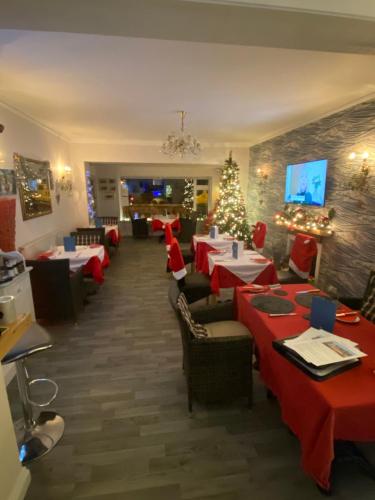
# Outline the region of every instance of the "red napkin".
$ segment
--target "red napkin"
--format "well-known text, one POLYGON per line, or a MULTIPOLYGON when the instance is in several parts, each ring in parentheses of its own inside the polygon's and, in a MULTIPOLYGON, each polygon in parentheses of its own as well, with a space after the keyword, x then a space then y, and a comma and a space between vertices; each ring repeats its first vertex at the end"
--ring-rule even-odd
POLYGON ((101 246, 100 244, 94 243, 95 244, 91 244, 90 243, 89 248, 97 248, 101 246))
POLYGON ((48 252, 44 252, 40 254, 37 258, 37 260, 47 260, 53 255, 53 251, 46 251, 48 252))

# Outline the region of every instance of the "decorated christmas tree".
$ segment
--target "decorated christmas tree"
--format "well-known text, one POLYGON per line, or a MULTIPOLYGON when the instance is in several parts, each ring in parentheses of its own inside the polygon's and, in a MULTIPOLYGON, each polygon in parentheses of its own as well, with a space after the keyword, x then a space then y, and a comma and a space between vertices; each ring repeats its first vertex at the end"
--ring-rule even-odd
POLYGON ((96 215, 95 206, 94 187, 93 182, 89 169, 87 169, 86 172, 86 184, 88 203, 88 211, 90 222, 94 220, 96 215))
POLYGON ((182 205, 185 211, 185 217, 189 219, 192 215, 194 207, 194 180, 190 178, 185 178, 184 196, 183 200, 182 205))
POLYGON ((225 232, 233 236, 239 240, 251 242, 251 230, 247 218, 245 204, 241 190, 239 180, 239 168, 236 162, 232 160, 232 154, 230 153, 229 158, 225 161, 225 165, 223 169, 219 189, 219 197, 213 220, 213 221, 219 228, 220 232, 225 232))

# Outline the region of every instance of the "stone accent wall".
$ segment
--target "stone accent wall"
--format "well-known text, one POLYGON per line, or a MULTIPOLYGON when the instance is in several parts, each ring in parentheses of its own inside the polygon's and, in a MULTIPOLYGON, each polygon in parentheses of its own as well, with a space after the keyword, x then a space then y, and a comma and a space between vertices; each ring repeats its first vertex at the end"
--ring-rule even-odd
POLYGON ((336 216, 333 221, 334 236, 324 238, 319 283, 323 288, 332 285, 338 288, 339 293, 351 296, 361 296, 364 291, 370 269, 375 267, 375 99, 354 106, 279 136, 250 148, 250 158, 247 203, 249 217, 251 224, 260 219, 268 224, 268 232, 266 240, 266 254, 272 255, 278 260, 286 255, 287 231, 273 222, 273 215, 284 206, 285 173, 287 165, 322 159, 328 159, 326 193, 326 204, 324 209, 315 208, 319 212, 334 207, 336 211, 336 216), (360 169, 360 160, 348 160, 350 151, 360 152, 365 150, 369 152, 370 178, 370 190, 366 194, 349 190, 347 186, 352 174, 360 169), (265 182, 257 172, 258 168, 267 174, 268 178, 265 182))

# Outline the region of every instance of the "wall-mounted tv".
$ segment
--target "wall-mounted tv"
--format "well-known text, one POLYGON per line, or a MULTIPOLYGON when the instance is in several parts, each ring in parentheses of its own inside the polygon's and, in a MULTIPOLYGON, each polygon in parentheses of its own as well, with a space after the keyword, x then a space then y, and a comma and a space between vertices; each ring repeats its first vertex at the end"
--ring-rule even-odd
POLYGON ((326 175, 327 169, 327 160, 318 160, 299 164, 287 165, 286 174, 286 181, 284 201, 287 203, 301 204, 315 206, 324 206, 325 200, 326 175))

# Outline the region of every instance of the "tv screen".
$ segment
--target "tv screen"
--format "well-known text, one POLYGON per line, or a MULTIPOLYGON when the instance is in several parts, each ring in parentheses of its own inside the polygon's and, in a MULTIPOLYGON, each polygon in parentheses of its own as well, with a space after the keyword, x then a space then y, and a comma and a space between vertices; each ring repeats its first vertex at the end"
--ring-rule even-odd
POLYGON ((287 203, 301 204, 315 206, 324 206, 325 200, 326 175, 327 167, 327 160, 319 160, 298 164, 288 165, 286 172, 286 184, 284 201, 287 203))

